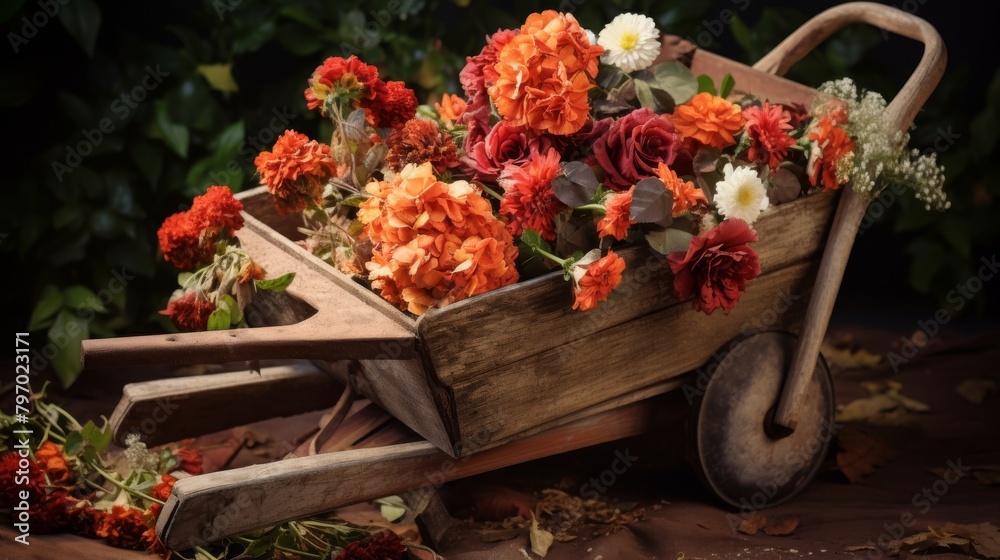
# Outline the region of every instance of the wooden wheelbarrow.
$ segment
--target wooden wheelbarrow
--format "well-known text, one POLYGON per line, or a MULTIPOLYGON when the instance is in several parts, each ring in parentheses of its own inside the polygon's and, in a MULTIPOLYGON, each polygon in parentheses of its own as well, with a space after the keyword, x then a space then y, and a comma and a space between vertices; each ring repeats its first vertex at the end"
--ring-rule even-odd
MULTIPOLYGON (((571 310, 571 296, 558 272, 429 311, 418 319, 408 316, 293 243, 297 236, 295 217, 278 216, 265 189, 242 192, 246 225, 239 235, 245 249, 268 270, 299 273, 287 293, 257 300, 246 316, 258 328, 85 341, 83 351, 87 367, 183 364, 269 359, 308 359, 315 367, 211 376, 129 385, 112 421, 117 441, 138 430, 153 445, 261 419, 331 406, 344 386, 370 399, 415 431, 424 440, 307 456, 179 480, 156 526, 166 545, 180 549, 350 504, 657 429, 658 395, 681 387, 694 403, 690 425, 693 461, 710 489, 730 505, 759 509, 789 499, 812 479, 832 439, 833 385, 819 349, 867 202, 850 189, 804 197, 769 210, 756 223, 761 271, 732 313, 703 315, 671 295, 671 275, 664 259, 639 246, 621 251, 628 264, 625 279, 610 301, 586 314, 571 310), (177 410, 161 419, 155 417, 157 399, 169 398, 177 410), (230 519, 221 529, 211 523, 222 515, 230 519)), ((945 51, 938 32, 919 17, 879 4, 860 2, 833 7, 810 20, 751 68, 704 51, 693 52, 692 71, 718 79, 730 72, 741 90, 775 102, 809 104, 816 91, 779 77, 819 43, 848 24, 868 23, 922 42, 925 50, 918 67, 888 107, 887 123, 905 131, 944 73, 945 51)), ((326 433, 343 418, 350 397, 340 399, 326 433)))

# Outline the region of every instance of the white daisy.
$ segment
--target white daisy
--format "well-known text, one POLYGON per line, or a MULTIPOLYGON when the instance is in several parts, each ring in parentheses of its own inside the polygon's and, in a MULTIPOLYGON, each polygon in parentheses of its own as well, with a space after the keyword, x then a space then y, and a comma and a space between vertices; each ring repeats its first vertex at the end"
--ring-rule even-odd
POLYGON ((753 223, 761 212, 769 207, 769 201, 763 183, 755 170, 749 167, 733 167, 732 163, 727 163, 723 169, 724 178, 716 184, 716 191, 714 202, 720 214, 727 219, 732 218, 742 219, 748 223, 753 223))
POLYGON ((630 13, 625 13, 617 16, 600 32, 597 43, 605 49, 602 59, 605 63, 613 65, 625 72, 632 72, 648 68, 658 56, 661 48, 659 31, 656 29, 654 20, 647 16, 630 13))
POLYGON ((597 38, 595 34, 590 30, 588 29, 584 29, 584 31, 591 46, 592 45, 597 45, 597 38))

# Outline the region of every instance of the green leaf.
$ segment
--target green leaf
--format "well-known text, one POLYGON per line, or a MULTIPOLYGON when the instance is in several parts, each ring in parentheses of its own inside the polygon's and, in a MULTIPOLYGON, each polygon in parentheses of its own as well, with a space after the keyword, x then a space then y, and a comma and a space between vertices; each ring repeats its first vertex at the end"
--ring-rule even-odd
POLYGON ((210 315, 207 322, 207 330, 211 331, 218 330, 227 330, 230 326, 230 313, 228 309, 224 304, 220 304, 220 306, 214 311, 210 315))
POLYGON ((48 341, 55 346, 57 353, 52 362, 54 369, 64 388, 69 388, 76 380, 82 371, 81 352, 81 341, 90 337, 88 322, 70 311, 63 309, 57 316, 55 321, 48 331, 48 341))
POLYGON ((681 251, 687 251, 693 236, 691 233, 674 228, 669 228, 663 230, 653 231, 646 234, 646 239, 651 248, 658 253, 666 255, 672 252, 681 251))
POLYGON ((111 441, 112 435, 110 426, 106 426, 102 431, 93 421, 88 421, 86 425, 82 428, 81 432, 84 438, 94 447, 95 451, 100 452, 107 448, 111 441))
POLYGON ((79 285, 74 285, 63 291, 64 305, 71 310, 77 311, 84 310, 106 313, 107 309, 100 301, 95 293, 85 286, 79 285))
POLYGON ((160 136, 170 149, 179 155, 182 159, 186 159, 188 154, 189 140, 189 132, 186 126, 173 122, 170 118, 167 104, 163 100, 155 102, 155 122, 160 136))
POLYGON ((656 101, 648 83, 639 79, 633 81, 636 97, 639 100, 641 107, 646 108, 656 109, 656 101))
POLYGON ((243 320, 243 313, 235 298, 228 294, 224 294, 221 299, 229 309, 231 325, 234 326, 243 320))
POLYGON ((698 93, 706 92, 716 96, 716 90, 713 79, 706 74, 702 74, 697 77, 698 89, 698 93))
POLYGON ((290 272, 276 278, 263 280, 254 281, 258 289, 277 292, 284 292, 296 276, 294 272, 290 272))
POLYGON ((128 143, 129 154, 145 178, 149 181, 150 185, 155 187, 163 169, 163 151, 144 138, 133 138, 128 143))
POLYGON ((397 496, 391 496, 375 500, 375 503, 379 504, 381 514, 388 522, 393 523, 403 518, 406 514, 407 509, 405 503, 401 497, 397 496))
POLYGON ((232 63, 227 64, 205 64, 197 66, 197 71, 203 76, 212 88, 227 94, 239 91, 238 85, 232 75, 232 63))
POLYGON ((90 58, 92 57, 101 23, 101 10, 92 0, 73 0, 60 9, 57 16, 64 27, 77 42, 90 58))
POLYGON ((543 242, 539 232, 529 228, 524 230, 521 236, 521 241, 531 248, 539 248, 543 242))
POLYGON ((63 306, 64 301, 62 293, 53 285, 47 285, 43 290, 32 312, 27 331, 33 331, 40 330, 63 306))
POLYGON ((719 92, 719 96, 723 98, 727 98, 732 91, 735 85, 735 80, 731 74, 727 73, 722 79, 719 92))
POLYGON ((69 456, 74 456, 80 453, 84 443, 84 436, 78 431, 74 431, 67 435, 63 448, 64 453, 69 456))
POLYGON ((186 287, 187 282, 190 281, 194 274, 190 272, 179 272, 177 279, 178 285, 182 287, 186 287))
POLYGON ((655 77, 655 81, 651 85, 668 93, 676 103, 681 104, 685 103, 698 92, 698 80, 686 66, 679 62, 672 61, 658 64, 651 69, 655 77))

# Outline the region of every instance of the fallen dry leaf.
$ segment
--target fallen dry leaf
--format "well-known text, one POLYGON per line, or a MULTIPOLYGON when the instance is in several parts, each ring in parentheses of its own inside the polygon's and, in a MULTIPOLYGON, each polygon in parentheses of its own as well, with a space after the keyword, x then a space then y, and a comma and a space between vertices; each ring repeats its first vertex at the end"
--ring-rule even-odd
POLYGON ((982 468, 973 468, 973 475, 980 484, 987 486, 1000 486, 1000 467, 984 467, 982 468))
POLYGON ((964 380, 955 387, 955 392, 964 399, 972 404, 981 405, 989 394, 993 393, 1000 390, 1000 385, 995 381, 991 379, 979 378, 969 378, 964 380))
POLYGON ((944 528, 947 531, 953 532, 954 534, 968 538, 971 542, 976 552, 985 557, 993 559, 1000 558, 1000 529, 988 522, 974 524, 961 524, 947 523, 944 528))
POLYGON ((852 349, 848 347, 838 347, 825 341, 821 348, 821 352, 825 360, 830 367, 838 370, 868 368, 876 366, 880 364, 882 360, 882 356, 870 352, 863 348, 852 349))
POLYGON ((483 543, 490 543, 510 540, 518 536, 521 533, 519 529, 512 528, 512 529, 483 530, 480 535, 483 543))
POLYGON ((837 453, 836 459, 838 468, 852 484, 856 484, 892 458, 895 454, 883 439, 864 427, 856 424, 846 424, 837 435, 838 444, 842 450, 837 453))
POLYGON ((947 548, 969 554, 974 552, 982 557, 992 559, 1000 558, 1000 529, 988 522, 976 524, 963 524, 947 523, 943 526, 938 527, 930 526, 927 531, 914 534, 898 541, 894 541, 890 547, 890 553, 899 551, 918 552, 934 548, 947 548))
POLYGON ((782 516, 768 523, 763 529, 764 533, 773 536, 780 536, 791 535, 799 525, 801 519, 791 516, 782 516))
POLYGON ((555 540, 553 534, 539 527, 537 520, 533 516, 529 534, 532 552, 541 557, 546 556, 549 548, 555 540))
POLYGON ((766 525, 767 521, 766 517, 759 513, 756 513, 749 518, 743 519, 737 528, 738 531, 748 535, 754 535, 766 525))
POLYGON ((845 547, 844 551, 850 553, 864 551, 871 551, 878 550, 874 546, 866 545, 859 545, 855 546, 851 546, 845 547))
POLYGON ((841 405, 838 409, 835 420, 839 423, 850 422, 867 422, 884 417, 886 413, 896 410, 900 406, 899 402, 884 395, 879 394, 873 396, 856 399, 845 405, 841 405))

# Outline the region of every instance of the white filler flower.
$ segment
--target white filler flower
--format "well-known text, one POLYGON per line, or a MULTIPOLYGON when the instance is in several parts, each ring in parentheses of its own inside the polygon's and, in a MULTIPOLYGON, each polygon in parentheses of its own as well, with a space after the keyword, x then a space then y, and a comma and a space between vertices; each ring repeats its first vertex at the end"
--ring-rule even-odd
POLYGON ((727 219, 732 218, 742 219, 748 223, 753 223, 761 212, 769 207, 769 202, 765 188, 756 171, 749 167, 740 167, 734 168, 731 163, 727 163, 723 169, 724 178, 716 184, 716 192, 714 200, 720 214, 727 219))
POLYGON ((613 65, 625 72, 632 72, 648 68, 659 55, 661 47, 659 33, 655 26, 654 20, 647 16, 630 13, 625 13, 617 16, 600 32, 597 43, 607 51, 601 56, 605 63, 613 65))

